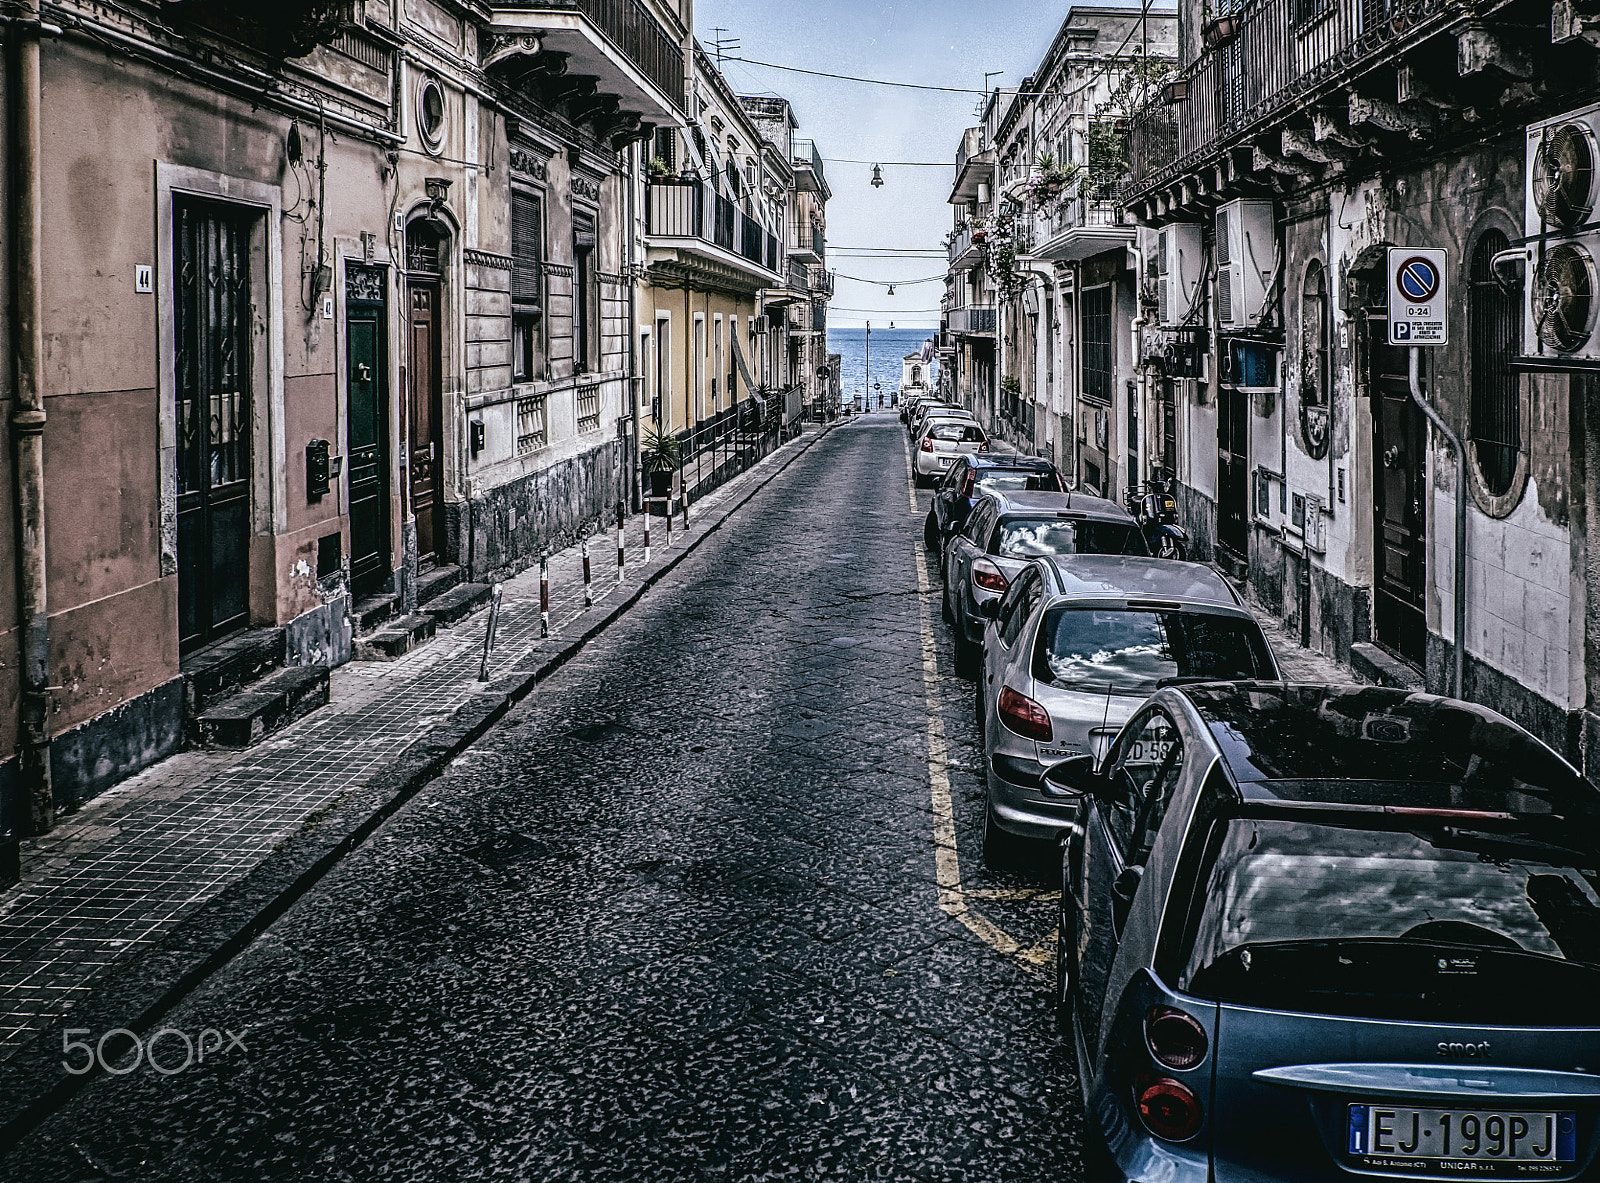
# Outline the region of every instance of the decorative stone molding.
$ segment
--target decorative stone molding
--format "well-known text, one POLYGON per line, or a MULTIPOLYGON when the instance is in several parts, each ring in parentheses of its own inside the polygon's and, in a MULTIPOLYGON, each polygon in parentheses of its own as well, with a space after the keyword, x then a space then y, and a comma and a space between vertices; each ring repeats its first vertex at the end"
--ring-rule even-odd
POLYGON ((480 250, 469 248, 463 251, 466 264, 486 267, 510 272, 513 268, 513 261, 511 257, 480 250))
POLYGON ((594 201, 599 201, 601 196, 601 182, 581 175, 574 175, 571 180, 571 187, 574 195, 594 201))
POLYGON ((546 180, 548 171, 547 161, 524 149, 512 148, 510 152, 510 166, 512 171, 542 182, 546 180))
POLYGON ((541 267, 545 275, 571 278, 574 274, 573 266, 548 262, 544 262, 541 267))

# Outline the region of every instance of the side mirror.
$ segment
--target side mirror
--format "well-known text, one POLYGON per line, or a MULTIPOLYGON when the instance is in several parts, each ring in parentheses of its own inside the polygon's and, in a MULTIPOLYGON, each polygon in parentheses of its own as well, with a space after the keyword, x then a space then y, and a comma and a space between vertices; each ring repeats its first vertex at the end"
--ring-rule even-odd
POLYGON ((999 597, 977 603, 978 614, 988 620, 994 620, 998 618, 1000 601, 999 597))
POLYGON ((1104 779, 1096 770, 1096 757, 1086 754, 1070 757, 1049 767, 1044 774, 1044 787, 1047 792, 1074 796, 1095 795, 1105 783, 1104 779))

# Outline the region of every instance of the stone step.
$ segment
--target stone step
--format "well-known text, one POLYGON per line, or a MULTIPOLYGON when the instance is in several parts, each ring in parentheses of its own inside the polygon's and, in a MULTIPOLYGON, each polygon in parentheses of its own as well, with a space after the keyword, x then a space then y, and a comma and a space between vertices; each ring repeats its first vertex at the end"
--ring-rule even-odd
POLYGON ((330 675, 327 665, 285 667, 197 715, 192 726, 192 739, 200 746, 214 748, 245 748, 329 702, 330 695, 330 675))
POLYGON ((456 565, 445 564, 436 566, 430 569, 419 571, 417 578, 417 602, 419 606, 426 604, 460 584, 462 580, 461 568, 456 565))
POLYGON ((1357 642, 1350 646, 1350 666, 1357 679, 1377 685, 1417 692, 1424 691, 1426 686, 1422 671, 1370 642, 1357 642))
POLYGON ((371 661, 393 660, 404 655, 433 638, 437 627, 432 616, 418 613, 392 620, 383 628, 369 636, 356 640, 356 656, 358 660, 371 661))
POLYGON ((282 665, 285 659, 285 630, 281 628, 246 629, 181 661, 187 718, 193 720, 214 706, 282 665))
POLYGON ((419 607, 419 613, 432 617, 438 627, 447 627, 469 615, 488 603, 492 590, 491 585, 479 583, 463 583, 456 586, 419 607))
POLYGON ((392 594, 377 594, 365 597, 354 605, 352 612, 355 630, 358 635, 365 635, 374 631, 393 617, 398 610, 399 598, 392 594))

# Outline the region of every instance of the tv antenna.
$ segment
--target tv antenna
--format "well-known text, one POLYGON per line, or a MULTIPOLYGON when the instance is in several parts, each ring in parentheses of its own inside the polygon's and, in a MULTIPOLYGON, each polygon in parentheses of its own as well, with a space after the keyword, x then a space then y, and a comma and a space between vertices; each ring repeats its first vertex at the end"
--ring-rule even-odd
POLYGON ((729 31, 725 27, 717 26, 712 29, 713 35, 711 44, 720 68, 726 55, 741 50, 740 38, 724 36, 729 31))

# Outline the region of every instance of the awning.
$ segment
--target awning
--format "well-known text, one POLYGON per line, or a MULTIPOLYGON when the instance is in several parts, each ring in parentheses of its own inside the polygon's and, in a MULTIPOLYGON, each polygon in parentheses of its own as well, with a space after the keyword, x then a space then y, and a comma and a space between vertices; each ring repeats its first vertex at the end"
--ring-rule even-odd
POLYGON ((739 334, 735 332, 728 335, 732 346, 732 352, 739 374, 743 379, 750 394, 760 407, 763 417, 766 413, 766 400, 760 395, 756 393, 757 385, 753 379, 745 361, 739 341, 739 334))

